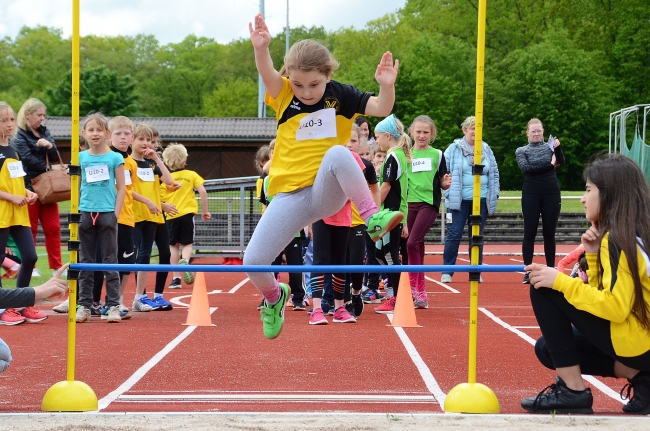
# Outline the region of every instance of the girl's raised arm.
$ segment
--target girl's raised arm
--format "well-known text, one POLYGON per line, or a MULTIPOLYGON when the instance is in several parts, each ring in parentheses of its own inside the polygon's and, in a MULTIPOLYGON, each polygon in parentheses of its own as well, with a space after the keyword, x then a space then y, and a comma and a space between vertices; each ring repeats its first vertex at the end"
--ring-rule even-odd
POLYGON ((395 60, 394 64, 391 52, 384 53, 375 73, 375 78, 380 86, 380 90, 378 96, 370 98, 366 106, 365 114, 374 116, 385 117, 391 113, 395 100, 395 90, 394 86, 397 76, 399 65, 399 60, 395 60))
POLYGON ((271 40, 271 37, 267 26, 261 14, 255 15, 255 26, 251 23, 249 23, 250 38, 254 48, 256 65, 258 71, 263 81, 267 91, 272 98, 276 98, 282 89, 283 83, 282 77, 279 72, 275 70, 270 53, 268 48, 271 40))

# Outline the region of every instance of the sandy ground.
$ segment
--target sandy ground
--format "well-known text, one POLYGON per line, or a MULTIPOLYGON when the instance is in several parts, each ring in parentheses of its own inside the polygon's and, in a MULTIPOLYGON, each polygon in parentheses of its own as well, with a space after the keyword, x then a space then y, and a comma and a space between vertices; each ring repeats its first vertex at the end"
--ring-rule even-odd
POLYGON ((614 417, 530 415, 477 415, 439 414, 433 415, 353 414, 291 413, 217 414, 213 413, 197 414, 149 413, 103 414, 89 413, 67 414, 44 414, 0 414, 0 430, 41 431, 85 431, 89 430, 124 431, 178 430, 208 431, 233 430, 302 430, 317 431, 326 430, 349 431, 376 430, 407 430, 411 431, 438 430, 482 430, 517 431, 523 430, 548 431, 578 430, 637 431, 650 429, 650 420, 649 416, 637 417, 620 416, 614 417))

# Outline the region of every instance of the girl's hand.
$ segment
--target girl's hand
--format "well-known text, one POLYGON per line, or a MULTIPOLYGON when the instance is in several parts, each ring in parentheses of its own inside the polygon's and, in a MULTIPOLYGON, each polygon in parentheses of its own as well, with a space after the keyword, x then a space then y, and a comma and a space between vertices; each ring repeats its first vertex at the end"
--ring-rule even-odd
POLYGON ((408 228, 406 224, 404 224, 402 230, 401 234, 401 238, 408 238, 409 234, 408 228))
POLYGON ((554 148, 556 148, 560 146, 561 144, 560 145, 560 140, 556 138, 554 138, 554 148))
POLYGON ((38 198, 38 195, 35 193, 27 189, 26 192, 27 203, 30 204, 30 205, 35 203, 38 198))
POLYGON ((211 219, 211 215, 208 211, 202 213, 202 219, 203 221, 207 221, 211 219))
POLYGON ((173 216, 178 214, 178 211, 175 205, 167 203, 161 203, 162 210, 166 213, 172 216, 173 216))
POLYGON ((395 62, 393 65, 393 58, 391 52, 384 53, 380 62, 376 70, 375 77, 376 81, 382 86, 393 86, 396 80, 399 66, 399 60, 395 60, 395 62))
POLYGON ((146 204, 151 214, 156 215, 160 214, 161 212, 160 208, 158 208, 158 207, 153 201, 149 200, 146 204))
POLYGON ((452 183, 452 176, 449 174, 445 174, 442 178, 441 183, 441 187, 444 191, 445 190, 449 189, 452 183))
POLYGON ((25 196, 11 195, 11 202, 15 205, 19 206, 20 207, 25 205, 29 203, 28 198, 25 196))
POLYGON ((182 186, 180 182, 174 182, 170 185, 167 185, 166 183, 166 188, 171 191, 175 191, 179 189, 182 186))
POLYGON ((600 243, 600 234, 596 224, 595 226, 592 222, 592 226, 582 235, 582 244, 584 247, 586 253, 597 253, 599 249, 600 243))
POLYGON ((39 147, 45 147, 46 149, 50 149, 53 147, 52 143, 48 141, 45 139, 42 138, 38 140, 36 144, 39 147))
POLYGON ((151 160, 155 161, 159 161, 159 158, 157 153, 155 150, 148 148, 143 151, 143 156, 150 159, 151 160))
POLYGON ((531 284, 536 290, 541 287, 552 288, 555 280, 559 273, 556 269, 538 264, 532 264, 525 267, 525 271, 531 271, 529 276, 531 284))
POLYGON ((254 28, 253 23, 249 23, 250 38, 255 50, 267 48, 270 44, 271 38, 269 30, 261 14, 258 13, 254 19, 254 28))

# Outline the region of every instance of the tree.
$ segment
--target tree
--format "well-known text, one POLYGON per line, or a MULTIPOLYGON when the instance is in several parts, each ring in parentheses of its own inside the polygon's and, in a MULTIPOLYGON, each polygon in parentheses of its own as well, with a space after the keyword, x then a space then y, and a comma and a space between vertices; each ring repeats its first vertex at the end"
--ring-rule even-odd
MULTIPOLYGON (((135 84, 129 75, 121 76, 103 66, 83 70, 80 75, 80 114, 85 115, 90 112, 101 112, 109 117, 119 115, 132 116, 138 113, 137 97, 134 93, 135 84)), ((49 112, 53 115, 70 116, 71 112, 72 92, 71 87, 72 75, 71 70, 56 88, 48 88, 47 92, 49 99, 49 112)))
POLYGON ((218 84, 217 88, 209 95, 205 99, 205 115, 211 117, 256 117, 258 109, 257 104, 257 97, 258 87, 257 80, 244 78, 230 80, 226 82, 218 84))

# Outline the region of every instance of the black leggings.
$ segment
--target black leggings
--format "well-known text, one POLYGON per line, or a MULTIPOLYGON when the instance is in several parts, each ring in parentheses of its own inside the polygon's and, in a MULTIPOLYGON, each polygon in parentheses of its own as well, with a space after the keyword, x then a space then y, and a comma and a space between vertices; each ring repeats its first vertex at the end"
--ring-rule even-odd
MULTIPOLYGON (((378 262, 384 265, 401 265, 400 256, 401 232, 404 225, 400 224, 388 233, 390 239, 389 243, 381 248, 383 249, 376 249, 376 258, 378 262)), ((387 274, 388 281, 393 290, 395 297, 397 296, 399 284, 400 273, 392 272, 387 274)))
MULTIPOLYGON (((355 265, 363 265, 364 263, 366 248, 366 232, 367 228, 366 225, 359 225, 351 228, 349 234, 347 253, 346 260, 346 264, 355 265)), ((346 273, 345 290, 345 300, 346 302, 351 300, 351 289, 357 290, 361 290, 362 288, 364 273, 346 273)))
MULTIPOLYGON (((345 264, 346 254, 350 227, 342 226, 334 226, 326 224, 321 220, 312 224, 313 240, 313 265, 339 265, 343 268, 345 264)), ((344 294, 345 272, 332 273, 332 285, 333 295, 335 300, 344 300, 344 294)), ((312 272, 310 282, 312 289, 312 294, 313 298, 322 298, 325 274, 321 272, 312 272)))
MULTIPOLYGON (((154 239, 158 249, 159 264, 164 265, 169 265, 171 256, 169 232, 166 223, 162 224, 157 224, 154 239)), ((169 272, 158 271, 160 272, 156 272, 155 293, 163 294, 169 272)))
POLYGON ((524 263, 528 265, 532 263, 533 259, 535 240, 539 223, 540 213, 542 220, 542 227, 544 243, 544 252, 547 266, 551 267, 555 267, 555 255, 556 251, 555 234, 561 208, 561 195, 559 190, 555 193, 529 193, 525 191, 525 185, 521 202, 524 221, 524 235, 522 247, 522 251, 524 263))
POLYGON ((609 377, 614 377, 614 364, 616 360, 633 369, 644 371, 650 371, 650 351, 634 357, 621 357, 616 354, 611 340, 610 321, 597 317, 590 313, 577 309, 567 301, 562 293, 548 288, 536 289, 530 285, 530 295, 532 307, 543 335, 536 343, 535 350, 540 362, 547 367, 553 369, 579 365, 582 373, 586 374, 609 377))
POLYGON ((0 262, 3 262, 6 255, 5 250, 10 233, 21 255, 21 266, 16 281, 16 287, 29 287, 32 275, 32 272, 37 260, 37 256, 32 234, 30 227, 24 226, 11 226, 7 228, 0 229, 0 262))
MULTIPOLYGON (((302 240, 301 236, 297 236, 291 241, 283 251, 276 258, 272 265, 282 265, 282 259, 283 253, 286 257, 286 261, 287 265, 303 265, 302 252, 302 245, 301 247, 302 240)), ((291 272, 289 275, 289 284, 294 303, 302 302, 304 298, 305 292, 302 280, 302 273, 291 272)), ((274 273, 277 279, 278 272, 274 273)))

